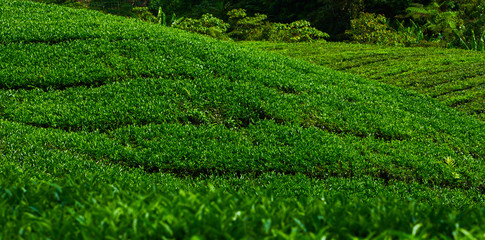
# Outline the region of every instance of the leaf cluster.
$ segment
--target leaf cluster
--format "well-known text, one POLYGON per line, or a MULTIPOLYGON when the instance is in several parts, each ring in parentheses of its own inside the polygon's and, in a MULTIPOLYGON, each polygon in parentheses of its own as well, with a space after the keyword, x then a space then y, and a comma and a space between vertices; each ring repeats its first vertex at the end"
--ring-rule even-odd
POLYGON ((369 43, 383 45, 404 46, 416 42, 416 38, 409 34, 405 32, 398 32, 389 26, 387 18, 383 15, 378 15, 371 13, 360 13, 359 17, 355 19, 351 20, 351 29, 345 32, 350 35, 352 40, 361 43, 369 43))
POLYGON ((224 35, 229 28, 229 24, 224 22, 224 21, 213 16, 212 14, 206 13, 199 19, 186 18, 182 21, 174 26, 175 27, 184 30, 197 33, 208 35, 212 37, 222 39, 226 38, 224 35))

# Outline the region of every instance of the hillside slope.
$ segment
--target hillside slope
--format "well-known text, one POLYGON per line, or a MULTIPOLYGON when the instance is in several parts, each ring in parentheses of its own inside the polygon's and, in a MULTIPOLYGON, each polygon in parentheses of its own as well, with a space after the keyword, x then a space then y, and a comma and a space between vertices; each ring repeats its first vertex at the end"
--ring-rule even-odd
MULTIPOLYGON (((329 69, 159 26, 83 10, 77 10, 23 1, 1 1, 0 40, 0 197, 0 222, 5 238, 25 234, 60 238, 68 231, 75 238, 81 236, 88 238, 103 236, 147 237, 159 233, 174 238, 192 236, 279 236, 297 234, 311 238, 328 234, 338 237, 341 227, 360 230, 367 222, 352 223, 353 215, 348 215, 347 227, 311 219, 326 209, 346 210, 349 205, 357 207, 355 214, 369 214, 368 209, 355 204, 376 204, 377 198, 394 199, 392 203, 413 199, 411 204, 421 203, 463 207, 470 205, 483 206, 485 142, 485 124, 475 119, 465 116, 429 97, 329 69), (347 200, 320 200, 340 194, 348 195, 347 200), (262 218, 273 218, 274 225, 260 226, 262 218), (58 223, 59 214, 66 220, 58 223)), ((385 223, 387 228, 407 232, 414 227, 393 218, 398 214, 427 218, 428 208, 405 210, 396 210, 390 218, 376 218, 377 224, 349 234, 362 237, 375 235, 376 227, 385 223)), ((458 212, 445 208, 442 213, 450 218, 437 227, 451 235, 458 212)), ((479 217, 461 225, 480 230, 479 217)), ((343 212, 329 212, 325 216, 339 217, 343 212)), ((389 212, 376 211, 383 216, 389 212)))
POLYGON ((433 97, 447 105, 485 121, 485 53, 458 49, 452 49, 413 47, 394 47, 365 44, 331 43, 300 43, 296 44, 261 42, 245 42, 244 45, 258 48, 283 54, 289 56, 299 58, 337 70, 359 75, 366 78, 412 90, 433 97))

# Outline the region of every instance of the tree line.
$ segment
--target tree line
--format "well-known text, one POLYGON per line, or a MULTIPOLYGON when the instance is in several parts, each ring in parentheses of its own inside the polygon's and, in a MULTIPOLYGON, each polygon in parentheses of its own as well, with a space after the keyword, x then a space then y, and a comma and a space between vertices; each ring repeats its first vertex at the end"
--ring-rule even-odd
POLYGON ((107 12, 121 15, 132 16, 134 7, 145 7, 156 17, 161 8, 166 16, 174 16, 199 19, 205 14, 209 13, 214 17, 226 22, 230 21, 228 12, 235 9, 244 9, 249 17, 257 13, 265 15, 268 22, 281 23, 290 23, 301 20, 309 21, 313 27, 330 35, 330 40, 336 41, 349 40, 364 42, 368 41, 369 36, 354 36, 358 34, 376 35, 367 32, 382 31, 376 34, 385 34, 378 41, 374 35, 370 42, 389 44, 394 44, 396 39, 398 44, 410 42, 426 42, 432 45, 447 46, 454 46, 469 49, 479 49, 485 40, 485 0, 310 0, 306 1, 296 0, 268 0, 264 1, 254 0, 33 0, 38 1, 76 5, 99 9, 107 12))

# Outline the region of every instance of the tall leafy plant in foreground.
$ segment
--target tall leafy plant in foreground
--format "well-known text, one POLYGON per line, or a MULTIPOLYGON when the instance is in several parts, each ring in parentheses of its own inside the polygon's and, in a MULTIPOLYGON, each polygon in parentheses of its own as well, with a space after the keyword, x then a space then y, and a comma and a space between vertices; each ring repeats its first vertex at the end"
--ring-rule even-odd
POLYGON ((471 29, 469 37, 462 35, 455 31, 454 33, 457 40, 454 40, 459 43, 457 44, 461 47, 468 50, 483 51, 485 51, 485 30, 480 34, 476 35, 473 29, 472 31, 471 29))

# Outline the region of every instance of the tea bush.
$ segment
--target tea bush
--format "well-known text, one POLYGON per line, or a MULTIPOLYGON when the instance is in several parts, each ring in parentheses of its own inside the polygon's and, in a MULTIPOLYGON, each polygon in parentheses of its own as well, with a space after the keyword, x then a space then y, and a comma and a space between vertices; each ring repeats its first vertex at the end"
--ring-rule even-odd
POLYGON ((411 237, 476 235, 483 232, 484 182, 484 124, 423 95, 311 64, 166 27, 82 10, 75 10, 23 1, 0 0, 2 26, 0 40, 0 238, 41 238, 45 239, 110 238, 134 239, 159 238, 280 238, 411 237), (70 27, 56 27, 71 21, 70 27))
POLYGON ((413 90, 431 96, 456 109, 483 120, 485 116, 485 110, 483 84, 485 80, 485 57, 482 53, 478 53, 462 50, 441 49, 430 47, 410 47, 404 48, 379 46, 364 44, 330 43, 307 43, 295 44, 258 42, 254 43, 246 42, 245 45, 273 51, 293 57, 299 58, 334 69, 344 71, 382 82, 413 90))

